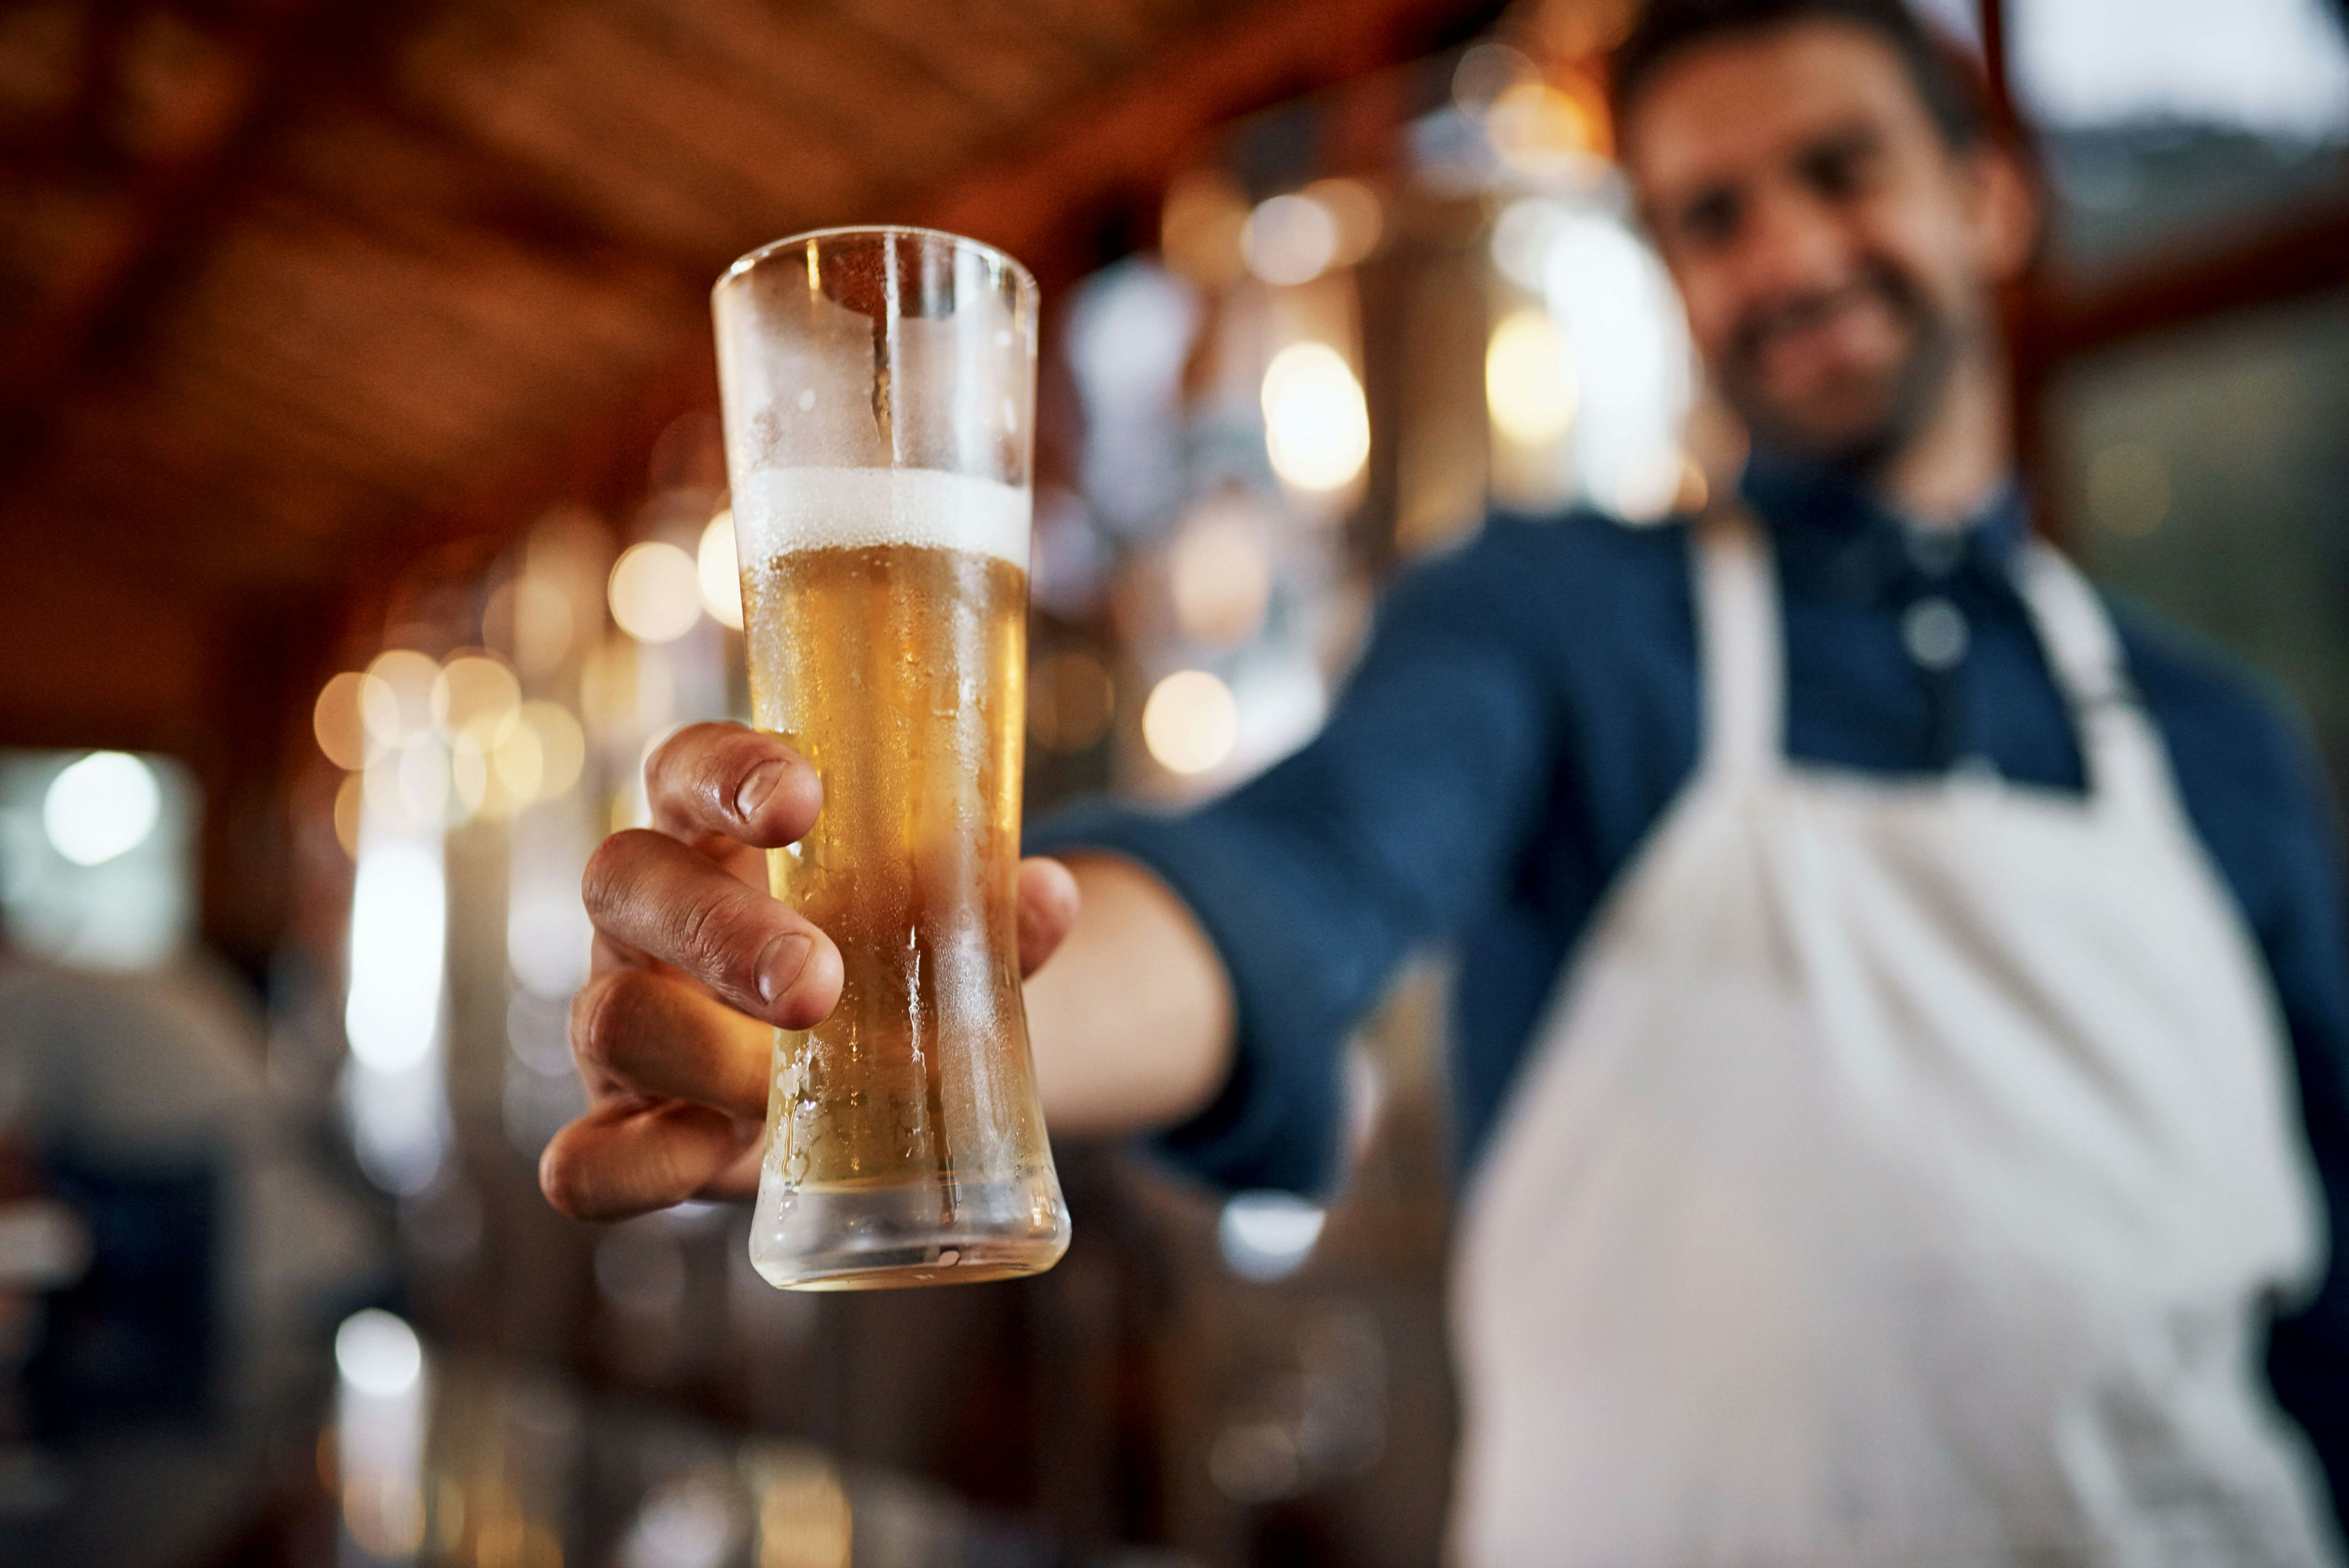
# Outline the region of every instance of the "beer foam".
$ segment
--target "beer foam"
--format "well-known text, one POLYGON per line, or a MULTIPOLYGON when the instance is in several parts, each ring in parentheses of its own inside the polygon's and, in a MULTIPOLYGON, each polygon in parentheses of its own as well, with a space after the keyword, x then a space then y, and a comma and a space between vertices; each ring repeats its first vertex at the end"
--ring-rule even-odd
POLYGON ((830 547, 926 546, 990 555, 1025 570, 1029 560, 1031 496, 1028 489, 965 474, 911 468, 785 467, 755 472, 733 494, 733 508, 740 538, 750 558, 764 560, 790 552, 830 547))

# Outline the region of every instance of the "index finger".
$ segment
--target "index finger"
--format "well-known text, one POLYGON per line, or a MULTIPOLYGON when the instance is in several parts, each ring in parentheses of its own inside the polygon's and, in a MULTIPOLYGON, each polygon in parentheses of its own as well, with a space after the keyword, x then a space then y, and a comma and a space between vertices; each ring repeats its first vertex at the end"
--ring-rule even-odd
POLYGON ((777 736, 731 722, 704 722, 686 726, 660 744, 646 765, 646 786, 655 828, 668 836, 691 842, 714 834, 767 849, 797 842, 812 827, 823 795, 815 768, 777 736))

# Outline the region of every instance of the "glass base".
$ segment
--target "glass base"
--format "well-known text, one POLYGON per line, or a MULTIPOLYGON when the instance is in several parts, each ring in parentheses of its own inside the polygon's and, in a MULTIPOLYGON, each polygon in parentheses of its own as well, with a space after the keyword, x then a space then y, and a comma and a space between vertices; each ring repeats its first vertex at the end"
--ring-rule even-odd
POLYGON ((778 1288, 811 1291, 855 1291, 985 1282, 1044 1272, 1059 1261, 1069 1242, 1069 1223, 1055 1178, 1048 1168, 1022 1179, 982 1184, 929 1179, 782 1187, 762 1182, 754 1216, 749 1255, 757 1272, 778 1288))

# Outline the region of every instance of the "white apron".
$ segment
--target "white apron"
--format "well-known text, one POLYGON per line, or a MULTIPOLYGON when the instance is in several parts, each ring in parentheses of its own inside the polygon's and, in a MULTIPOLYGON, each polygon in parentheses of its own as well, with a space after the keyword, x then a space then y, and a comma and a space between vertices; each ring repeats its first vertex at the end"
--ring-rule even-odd
POLYGON ((2073 703, 2090 782, 2085 799, 1970 776, 1905 784, 1788 765, 1781 757, 1779 618, 1766 545, 1744 519, 1704 526, 1697 554, 1707 731, 1696 775, 1602 909, 1552 1005, 1466 1210, 1453 1304, 1466 1407, 1452 1552, 1465 1568, 1776 1568, 1780 1565, 2304 1568, 2337 1561, 2304 1448, 2271 1407, 2255 1365, 2257 1308, 2313 1276, 2321 1235, 2278 1016, 2249 934, 2181 813, 2158 736, 2131 698, 2110 624, 2083 580, 2049 548, 2031 545, 2017 569, 2054 673, 2073 703))

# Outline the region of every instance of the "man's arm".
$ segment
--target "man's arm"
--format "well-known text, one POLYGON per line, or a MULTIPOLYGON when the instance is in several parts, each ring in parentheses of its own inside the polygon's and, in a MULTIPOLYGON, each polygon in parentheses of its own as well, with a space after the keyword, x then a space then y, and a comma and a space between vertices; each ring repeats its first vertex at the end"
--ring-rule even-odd
POLYGON ((1226 1078, 1231 1058, 1234 1002, 1223 963, 1188 908, 1153 873, 1124 858, 1079 854, 1067 862, 1079 895, 1078 911, 1048 966, 1032 970, 1024 995, 1037 1075, 1048 1122, 1054 1132, 1080 1135, 1133 1131, 1181 1122, 1207 1105, 1226 1078))

